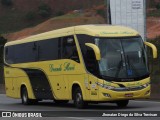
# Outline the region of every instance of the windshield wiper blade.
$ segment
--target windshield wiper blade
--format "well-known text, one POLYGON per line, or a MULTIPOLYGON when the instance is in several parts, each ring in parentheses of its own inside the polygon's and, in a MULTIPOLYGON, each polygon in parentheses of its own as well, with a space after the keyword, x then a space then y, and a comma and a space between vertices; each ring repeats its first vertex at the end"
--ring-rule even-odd
POLYGON ((118 77, 120 72, 123 67, 123 62, 122 59, 119 63, 117 68, 119 69, 116 71, 115 78, 117 78, 118 77))
POLYGON ((128 54, 126 58, 129 66, 129 69, 127 67, 127 73, 128 71, 128 70, 131 70, 132 67, 132 71, 133 69, 135 74, 137 76, 139 76, 139 74, 135 67, 130 61, 128 54))
POLYGON ((116 72, 115 77, 116 79, 118 77, 120 72, 123 67, 123 63, 122 52, 121 54, 121 59, 119 63, 118 64, 117 68, 118 68, 116 72))

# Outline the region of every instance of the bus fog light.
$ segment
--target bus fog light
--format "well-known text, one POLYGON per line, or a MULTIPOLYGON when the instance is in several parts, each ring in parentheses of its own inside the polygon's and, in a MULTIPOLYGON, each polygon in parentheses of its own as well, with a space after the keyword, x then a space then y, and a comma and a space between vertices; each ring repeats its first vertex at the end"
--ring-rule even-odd
POLYGON ((141 85, 146 88, 147 87, 151 84, 149 83, 145 83, 147 84, 141 85))
POLYGON ((103 93, 104 96, 107 97, 111 98, 111 95, 107 93, 103 93))
POLYGON ((146 95, 150 93, 150 90, 149 90, 144 94, 146 95))

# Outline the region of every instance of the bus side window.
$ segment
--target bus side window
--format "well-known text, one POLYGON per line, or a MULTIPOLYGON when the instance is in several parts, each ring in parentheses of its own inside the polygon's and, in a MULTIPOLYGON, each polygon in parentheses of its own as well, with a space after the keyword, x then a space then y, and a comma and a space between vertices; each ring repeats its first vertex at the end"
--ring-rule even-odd
POLYGON ((9 64, 13 64, 14 62, 14 47, 12 46, 8 46, 10 47, 6 47, 5 50, 5 61, 9 64))
POLYGON ((64 37, 62 43, 62 59, 70 59, 75 61, 79 63, 80 62, 79 58, 78 53, 74 39, 74 37, 72 36, 67 36, 69 37, 64 37))
POLYGON ((85 64, 86 67, 89 72, 97 76, 99 75, 98 65, 98 61, 97 63, 95 56, 93 49, 90 48, 85 45, 85 43, 93 43, 94 45, 94 39, 93 41, 92 36, 80 34, 81 35, 77 35, 78 41, 80 45, 83 57, 85 64))

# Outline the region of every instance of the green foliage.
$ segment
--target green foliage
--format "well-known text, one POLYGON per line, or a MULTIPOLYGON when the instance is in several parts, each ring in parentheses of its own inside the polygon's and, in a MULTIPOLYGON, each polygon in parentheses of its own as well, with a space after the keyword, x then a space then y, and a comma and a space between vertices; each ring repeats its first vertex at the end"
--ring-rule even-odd
POLYGON ((41 17, 45 18, 51 16, 51 9, 48 5, 43 3, 44 4, 41 4, 38 8, 38 13, 41 17))
POLYGON ((33 11, 29 11, 26 15, 26 19, 30 21, 30 20, 34 20, 36 15, 37 14, 33 11))
POLYGON ((156 7, 159 11, 160 9, 160 3, 158 3, 157 5, 156 3, 156 7))
POLYGON ((56 16, 61 16, 65 14, 63 11, 60 11, 56 13, 56 16))
POLYGON ((13 2, 12 0, 1 0, 1 4, 3 5, 10 6, 14 3, 13 2))
POLYGON ((105 10, 101 9, 100 9, 96 11, 97 13, 98 14, 102 16, 104 19, 106 15, 105 10))
POLYGON ((5 44, 7 41, 6 39, 0 36, 0 46, 5 44))
POLYGON ((152 56, 152 50, 151 49, 147 49, 148 53, 149 57, 150 55, 149 60, 149 64, 151 71, 152 75, 151 73, 152 83, 156 83, 159 82, 160 78, 160 73, 159 75, 160 71, 160 54, 159 56, 160 52, 160 36, 158 36, 154 39, 147 40, 150 42, 154 44, 157 48, 158 54, 158 58, 157 59, 153 59, 152 56))
POLYGON ((159 9, 155 11, 153 11, 147 14, 148 17, 160 17, 160 9, 159 9))
POLYGON ((148 0, 147 2, 150 8, 155 8, 156 4, 155 0, 148 0))

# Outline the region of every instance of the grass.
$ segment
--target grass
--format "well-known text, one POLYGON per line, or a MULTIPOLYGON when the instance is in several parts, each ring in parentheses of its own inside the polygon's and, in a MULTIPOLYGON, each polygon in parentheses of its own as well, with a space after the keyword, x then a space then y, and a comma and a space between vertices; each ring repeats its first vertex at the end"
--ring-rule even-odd
POLYGON ((75 18, 83 15, 80 13, 75 13, 73 14, 68 14, 60 16, 53 18, 54 19, 66 19, 75 18))

